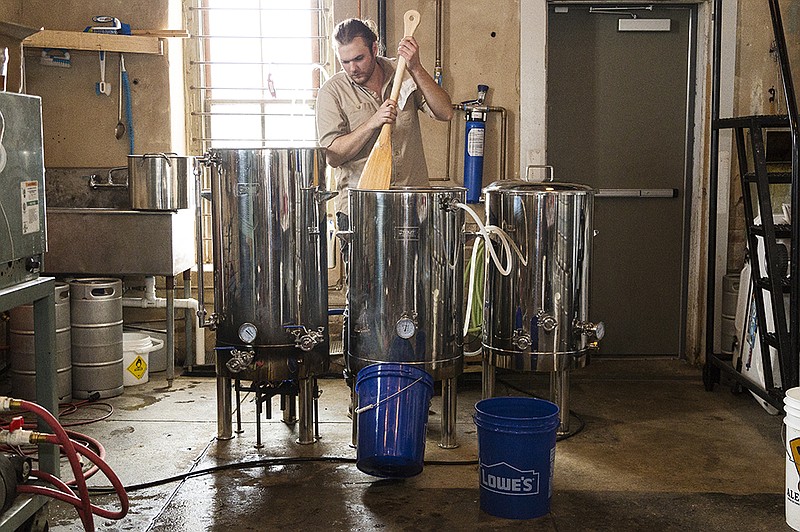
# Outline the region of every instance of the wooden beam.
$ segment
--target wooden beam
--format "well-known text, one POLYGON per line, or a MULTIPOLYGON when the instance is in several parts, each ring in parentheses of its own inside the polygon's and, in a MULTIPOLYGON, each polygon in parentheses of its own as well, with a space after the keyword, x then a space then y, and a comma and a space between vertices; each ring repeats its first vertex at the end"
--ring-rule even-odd
POLYGON ((23 46, 38 48, 57 48, 73 50, 103 51, 163 55, 162 41, 157 37, 147 36, 121 35, 54 30, 43 30, 23 40, 23 46))

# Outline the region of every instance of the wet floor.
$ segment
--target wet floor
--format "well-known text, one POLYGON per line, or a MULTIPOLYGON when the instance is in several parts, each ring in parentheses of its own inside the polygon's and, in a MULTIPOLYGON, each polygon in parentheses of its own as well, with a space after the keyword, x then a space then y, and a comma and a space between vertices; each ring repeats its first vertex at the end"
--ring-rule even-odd
MULTIPOLYGON (((97 530, 163 531, 236 530, 425 530, 523 529, 528 530, 697 530, 788 530, 783 518, 784 458, 780 437, 782 418, 768 415, 748 394, 735 394, 725 387, 705 392, 699 370, 671 360, 600 360, 572 373, 570 428, 578 433, 557 443, 551 513, 538 519, 517 521, 490 516, 479 508, 476 429, 470 414, 480 395, 479 373, 467 373, 459 380, 458 449, 439 449, 441 399, 433 397, 423 473, 405 480, 389 480, 368 476, 356 468, 347 409, 349 393, 341 378, 320 379, 320 441, 311 445, 297 445, 297 426, 282 423, 276 398, 273 420, 262 420, 263 447, 256 448, 253 396, 246 396, 242 404, 243 432, 230 441, 217 441, 215 379, 200 377, 179 377, 170 388, 162 376, 154 373, 150 383, 126 389, 123 395, 107 401, 115 408, 110 418, 72 429, 96 437, 106 447, 107 460, 130 489, 131 508, 120 522, 96 518, 97 530)), ((499 374, 498 393, 516 395, 522 390, 547 396, 548 375, 499 374)), ((50 504, 50 528, 56 532, 82 529, 76 511, 62 502, 50 504)), ((68 420, 97 418, 98 411, 82 409, 68 420)), ((95 495, 96 504, 114 508, 114 496, 95 495)), ((102 487, 108 483, 98 475, 89 484, 102 487)))

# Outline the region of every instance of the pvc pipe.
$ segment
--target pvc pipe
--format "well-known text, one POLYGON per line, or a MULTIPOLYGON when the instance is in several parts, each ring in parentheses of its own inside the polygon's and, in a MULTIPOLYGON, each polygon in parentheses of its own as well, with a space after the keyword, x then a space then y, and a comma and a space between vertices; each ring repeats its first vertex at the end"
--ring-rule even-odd
MULTIPOLYGON (((126 297, 122 298, 122 303, 123 307, 147 308, 166 308, 167 304, 167 299, 150 296, 146 287, 145 296, 141 298, 134 298, 126 297)), ((197 364, 205 364, 205 337, 204 332, 199 326, 195 319, 193 320, 196 332, 195 337, 195 360, 197 364)), ((174 308, 192 309, 196 314, 199 308, 199 303, 197 299, 192 298, 176 299, 174 301, 174 308)))

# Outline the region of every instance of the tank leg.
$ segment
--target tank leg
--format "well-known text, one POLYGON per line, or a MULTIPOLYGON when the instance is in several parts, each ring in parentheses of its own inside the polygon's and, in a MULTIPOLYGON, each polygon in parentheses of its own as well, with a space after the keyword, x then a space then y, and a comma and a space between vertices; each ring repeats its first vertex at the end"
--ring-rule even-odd
POLYGON ((236 400, 235 402, 236 406, 236 434, 242 434, 243 432, 241 418, 241 384, 239 379, 235 379, 234 383, 234 387, 236 400))
POLYGON ((489 363, 485 353, 482 362, 482 398, 484 399, 493 397, 495 389, 495 367, 489 363))
MULTIPOLYGON (((255 392, 256 396, 255 400, 256 404, 256 448, 262 448, 261 427, 261 417, 264 410, 265 401, 260 386, 256 386, 256 390, 255 392)), ((271 397, 267 397, 266 404, 267 418, 271 420, 271 397)))
POLYGON ((231 391, 231 378, 221 376, 222 372, 219 366, 221 363, 219 355, 217 358, 217 375, 216 379, 217 397, 217 417, 218 431, 217 440, 229 440, 233 438, 232 431, 232 414, 231 391))
MULTIPOLYGON (((288 425, 291 425, 297 422, 297 403, 294 396, 289 394, 285 394, 281 396, 283 404, 284 404, 282 422, 288 425)), ((302 379, 300 383, 302 394, 302 379)))
POLYGON ((442 380, 442 433, 439 447, 446 449, 451 449, 459 447, 456 437, 456 422, 457 400, 457 382, 455 377, 442 380))
POLYGON ((557 431, 557 435, 564 435, 569 433, 569 396, 570 370, 557 370, 550 373, 550 395, 551 401, 559 407, 561 420, 557 431))
MULTIPOLYGON (((297 442, 299 444, 312 444, 316 442, 314 426, 314 391, 316 379, 314 377, 304 378, 299 380, 299 391, 298 395, 299 409, 299 436, 297 442)), ((294 399, 292 398, 291 404, 294 404, 294 399)))

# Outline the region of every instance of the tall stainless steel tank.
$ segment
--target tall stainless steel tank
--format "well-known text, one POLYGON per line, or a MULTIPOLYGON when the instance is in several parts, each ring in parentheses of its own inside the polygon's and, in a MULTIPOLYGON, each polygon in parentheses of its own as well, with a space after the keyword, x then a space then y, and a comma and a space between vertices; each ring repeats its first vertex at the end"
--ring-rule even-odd
POLYGON ((595 325, 588 321, 588 289, 592 234, 593 190, 585 185, 549 182, 540 183, 512 180, 496 182, 485 188, 486 214, 487 223, 497 225, 506 232, 520 251, 514 254, 511 275, 503 276, 491 261, 487 261, 486 275, 483 343, 490 365, 521 371, 552 371, 580 367, 586 364, 595 325))
POLYGON ((565 183, 508 180, 496 182, 485 188, 486 223, 500 227, 513 242, 510 274, 504 276, 492 261, 487 260, 484 291, 483 345, 484 349, 483 380, 483 396, 494 396, 494 371, 496 367, 521 371, 550 371, 550 397, 558 406, 561 412, 558 434, 569 434, 569 370, 587 365, 589 354, 603 334, 603 325, 589 322, 589 272, 591 255, 593 204, 593 189, 583 185, 565 183))
MULTIPOLYGON (((213 149, 207 156, 211 165, 213 251, 215 270, 215 298, 218 376, 265 382, 305 379, 326 372, 329 366, 329 335, 328 324, 326 214, 324 204, 333 194, 325 191, 326 162, 321 148, 264 148, 260 149, 213 149)), ((300 389, 301 410, 310 403, 310 397, 305 397, 300 389)), ((220 432, 229 437, 230 427, 223 427, 220 432)))
MULTIPOLYGON (((458 187, 399 187, 387 190, 350 189, 349 273, 345 356, 347 371, 352 378, 369 364, 389 362, 413 365, 428 372, 434 379, 442 380, 441 448, 457 448, 455 432, 457 403, 456 378, 463 370, 463 263, 465 212, 455 204, 465 207, 466 189, 458 187)), ((353 443, 357 441, 357 416, 353 415, 353 443)), ((354 409, 359 402, 353 392, 350 399, 354 409)))
POLYGON ((466 189, 445 187, 409 188, 382 190, 350 190, 350 206, 349 279, 346 360, 348 370, 353 374, 369 364, 384 362, 397 362, 419 366, 427 371, 436 379, 451 378, 461 373, 463 368, 463 278, 464 212, 453 206, 453 202, 465 203, 466 189))

